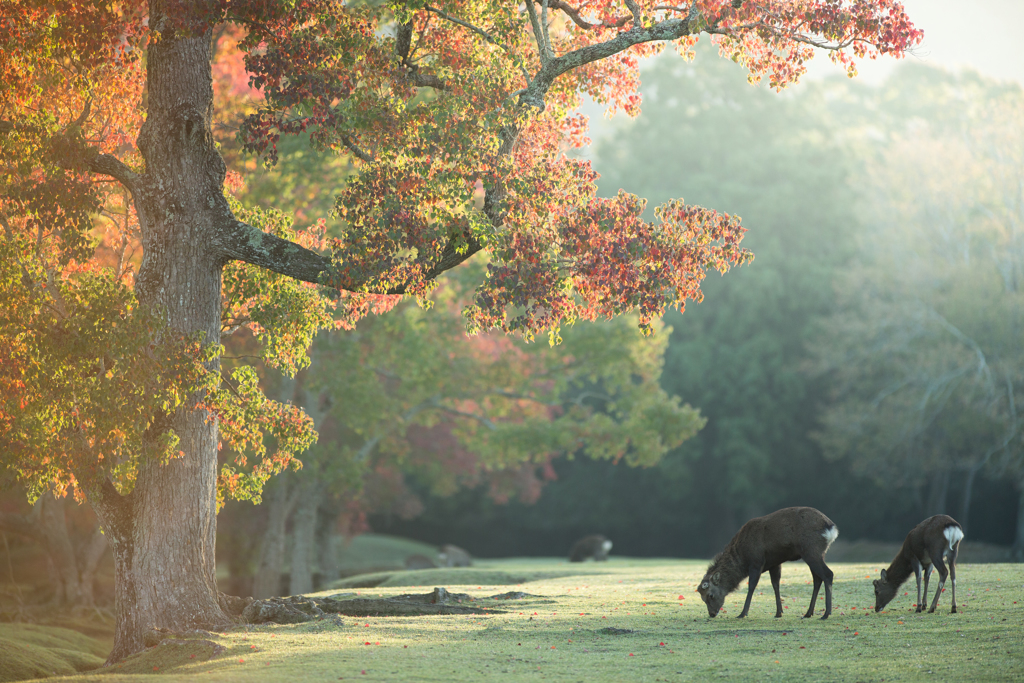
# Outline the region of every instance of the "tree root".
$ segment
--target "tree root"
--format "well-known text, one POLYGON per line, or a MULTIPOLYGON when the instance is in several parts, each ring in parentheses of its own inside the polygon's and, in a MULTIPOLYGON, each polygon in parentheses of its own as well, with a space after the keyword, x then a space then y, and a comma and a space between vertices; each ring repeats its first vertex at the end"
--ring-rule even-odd
POLYGON ((426 594, 408 594, 385 598, 362 598, 338 600, 331 597, 317 598, 298 596, 253 600, 244 607, 240 616, 242 622, 251 624, 274 623, 285 624, 298 623, 327 618, 339 614, 356 617, 405 616, 459 614, 492 614, 505 612, 485 604, 490 601, 500 601, 537 597, 521 592, 511 592, 484 598, 476 598, 466 594, 452 594, 444 588, 439 587, 426 594))

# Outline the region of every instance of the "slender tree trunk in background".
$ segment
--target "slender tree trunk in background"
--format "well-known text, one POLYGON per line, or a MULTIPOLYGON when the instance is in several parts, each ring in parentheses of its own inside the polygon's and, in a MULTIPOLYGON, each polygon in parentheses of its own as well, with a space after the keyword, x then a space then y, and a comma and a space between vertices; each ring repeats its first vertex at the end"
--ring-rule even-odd
POLYGON ((41 506, 40 527, 57 579, 53 602, 60 605, 76 605, 82 602, 82 588, 76 555, 68 533, 65 512, 64 498, 59 499, 47 492, 36 503, 41 506))
POLYGON ((257 568, 252 591, 254 598, 261 599, 280 595, 281 575, 285 557, 286 525, 296 498, 288 495, 292 478, 288 475, 280 475, 274 479, 269 503, 267 525, 260 548, 257 568))
POLYGON ((1011 551, 1011 555, 1012 559, 1019 562, 1024 561, 1024 481, 1018 481, 1018 487, 1019 495, 1016 522, 1016 526, 1015 539, 1011 551))
POLYGON ((336 531, 336 524, 339 513, 338 509, 324 496, 325 500, 321 505, 318 516, 316 549, 319 555, 318 561, 321 577, 321 584, 316 589, 321 590, 340 578, 339 551, 339 535, 336 531))
MULTIPOLYGON (((290 595, 297 595, 311 592, 315 589, 313 577, 315 564, 319 554, 317 550, 318 513, 325 496, 325 489, 321 479, 321 464, 318 459, 325 457, 322 450, 315 446, 303 456, 304 465, 302 470, 292 476, 299 482, 297 486, 301 493, 293 519, 292 530, 292 550, 289 587, 290 595)), ((297 374, 292 400, 304 410, 319 430, 322 426, 325 418, 325 403, 319 394, 309 389, 310 375, 308 369, 297 374)), ((310 351, 310 358, 313 363, 317 356, 317 348, 314 344, 310 351)))
POLYGON ((108 548, 107 537, 98 526, 79 554, 81 598, 81 603, 85 606, 95 606, 95 581, 99 565, 108 548))
POLYGON ((315 559, 315 541, 317 522, 317 513, 323 494, 323 489, 313 473, 301 478, 306 480, 300 485, 301 495, 293 518, 292 535, 293 541, 290 574, 289 595, 295 595, 313 592, 313 563, 315 559))
POLYGON ((929 488, 926 502, 925 517, 946 513, 946 509, 948 497, 948 492, 950 481, 950 473, 948 469, 944 469, 933 473, 930 478, 929 483, 929 488))
POLYGON ((968 533, 970 514, 970 507, 972 502, 973 488, 976 476, 981 466, 981 463, 969 470, 965 480, 962 505, 960 515, 958 519, 966 536, 968 533))
POLYGON ((51 573, 50 582, 54 592, 51 599, 55 604, 76 607, 91 607, 95 605, 94 584, 97 568, 106 550, 107 540, 97 527, 91 538, 77 551, 68 530, 65 499, 59 499, 48 493, 38 498, 30 516, 11 513, 0 514, 0 529, 12 532, 42 545, 48 557, 48 567, 51 573))

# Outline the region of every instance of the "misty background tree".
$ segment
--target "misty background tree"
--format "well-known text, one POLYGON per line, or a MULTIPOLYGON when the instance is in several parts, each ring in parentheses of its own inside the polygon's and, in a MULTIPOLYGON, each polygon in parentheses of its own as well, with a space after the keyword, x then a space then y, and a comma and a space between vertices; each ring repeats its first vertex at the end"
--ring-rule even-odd
MULTIPOLYGON (((907 307, 918 298, 938 297, 971 313, 973 324, 1002 339, 999 351, 985 350, 988 366, 1020 351, 1009 332, 1020 310, 1001 273, 1014 273, 1013 225, 1020 226, 1016 154, 1021 117, 1012 115, 1021 87, 911 64, 899 66, 888 80, 875 86, 841 78, 809 83, 781 97, 751 86, 725 64, 698 59, 692 66, 660 58, 642 70, 645 122, 612 122, 599 140, 595 161, 605 193, 624 187, 655 199, 667 191, 736 212, 751 230, 745 241, 758 256, 751 265, 704 283, 705 303, 665 317, 673 327, 661 384, 700 409, 709 422, 701 432, 649 470, 627 471, 581 460, 553 464, 557 477, 535 505, 496 506, 477 491, 428 500, 423 516, 409 521, 372 517, 373 528, 436 541, 444 537, 489 554, 561 554, 580 534, 602 532, 614 540, 618 554, 653 556, 712 556, 745 519, 788 505, 813 505, 828 512, 848 540, 902 541, 907 529, 940 508, 928 503, 933 471, 941 469, 942 510, 969 524, 969 541, 1011 545, 1022 528, 1016 465, 1020 447, 1004 383, 981 382, 977 354, 934 323, 897 357, 871 337, 902 334, 928 320, 907 307), (955 367, 960 374, 946 380, 979 389, 931 425, 948 452, 910 459, 867 437, 877 425, 854 420, 855 402, 877 397, 876 379, 955 367), (926 271, 923 255, 942 243, 938 231, 972 236, 974 269, 956 271, 933 257, 926 271), (925 339, 949 348, 944 367, 925 339), (936 158, 935 137, 959 156, 936 158), (663 159, 664 147, 681 150, 674 163, 663 159), (503 528, 503 544, 492 541, 489 528, 503 528), (878 327, 882 309, 891 328, 878 327), (884 303, 901 296, 903 309, 884 303), (896 286, 912 280, 916 291, 896 286)), ((913 412, 872 410, 873 419, 908 422, 913 412)))

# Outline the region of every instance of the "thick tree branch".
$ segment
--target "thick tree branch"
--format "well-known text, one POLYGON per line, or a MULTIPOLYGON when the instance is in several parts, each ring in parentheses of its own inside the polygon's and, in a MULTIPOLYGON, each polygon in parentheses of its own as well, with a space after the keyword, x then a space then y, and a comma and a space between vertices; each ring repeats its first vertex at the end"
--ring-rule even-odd
MULTIPOLYGON (((638 44, 650 42, 675 40, 693 33, 699 24, 694 21, 697 17, 695 10, 687 19, 671 18, 654 24, 649 27, 635 26, 628 31, 620 33, 613 39, 578 49, 547 61, 542 60, 542 65, 539 71, 519 97, 520 104, 543 110, 545 106, 544 99, 555 78, 575 68, 604 59, 638 44)), ((532 2, 527 5, 531 10, 531 22, 537 15, 532 2)))
POLYGON ((423 8, 429 12, 436 14, 443 19, 447 21, 458 25, 468 29, 479 35, 489 43, 500 47, 504 47, 488 33, 484 30, 467 22, 457 18, 433 6, 427 5, 423 8))
POLYGON ((370 163, 374 161, 374 157, 357 146, 353 140, 348 136, 343 134, 339 134, 339 138, 344 145, 358 158, 365 162, 370 163))
POLYGON ((354 289, 354 283, 334 283, 332 276, 334 272, 330 259, 293 242, 262 231, 235 218, 229 214, 219 227, 216 241, 225 260, 240 260, 301 281, 332 286, 342 289, 354 289))
POLYGON ((132 171, 129 167, 112 155, 100 154, 89 160, 88 167, 91 172, 112 177, 117 180, 131 192, 133 196, 137 193, 142 176, 132 171))
MULTIPOLYGON (((562 0, 548 0, 548 6, 553 9, 558 9, 567 15, 576 25, 585 30, 592 30, 596 28, 605 28, 609 29, 620 28, 630 21, 631 17, 627 15, 619 17, 614 21, 610 23, 591 23, 583 19, 580 15, 580 11, 574 8, 562 0)), ((534 2, 541 2, 541 0, 534 0, 534 2)), ((681 11, 689 11, 684 9, 681 11)))
MULTIPOLYGON (((335 289, 393 295, 405 294, 409 287, 405 283, 380 292, 365 288, 365 281, 346 280, 339 277, 329 257, 317 253, 293 242, 262 231, 232 217, 221 229, 219 237, 215 239, 225 260, 240 260, 301 281, 324 285, 335 289)), ((471 238, 466 241, 466 248, 460 250, 453 239, 446 245, 439 258, 428 267, 423 279, 431 280, 469 259, 484 247, 476 240, 471 238)))

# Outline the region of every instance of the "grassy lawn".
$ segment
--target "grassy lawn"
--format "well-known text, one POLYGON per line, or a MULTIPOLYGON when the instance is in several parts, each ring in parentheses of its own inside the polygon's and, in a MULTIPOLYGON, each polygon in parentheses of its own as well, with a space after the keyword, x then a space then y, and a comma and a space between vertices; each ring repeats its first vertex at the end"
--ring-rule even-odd
POLYGON ((152 648, 109 670, 69 676, 67 680, 126 681, 159 674, 166 680, 269 681, 678 681, 729 680, 842 681, 906 681, 929 680, 1024 681, 1024 564, 961 565, 958 586, 960 613, 951 616, 949 583, 935 615, 913 613, 913 579, 885 613, 874 614, 871 578, 877 577, 881 564, 835 563, 835 611, 828 621, 799 619, 810 598, 810 573, 801 562, 783 566, 784 618, 774 620, 774 598, 766 575, 759 586, 748 619, 733 619, 742 607, 746 584, 727 598, 725 613, 712 620, 694 590, 706 561, 612 559, 606 563, 575 565, 556 559, 480 561, 473 568, 394 573, 376 588, 342 588, 317 594, 367 597, 429 592, 435 585, 481 598, 515 589, 536 596, 499 604, 507 612, 483 615, 332 619, 289 626, 261 626, 207 637, 207 641, 152 648), (214 657, 211 639, 224 649, 214 657))

